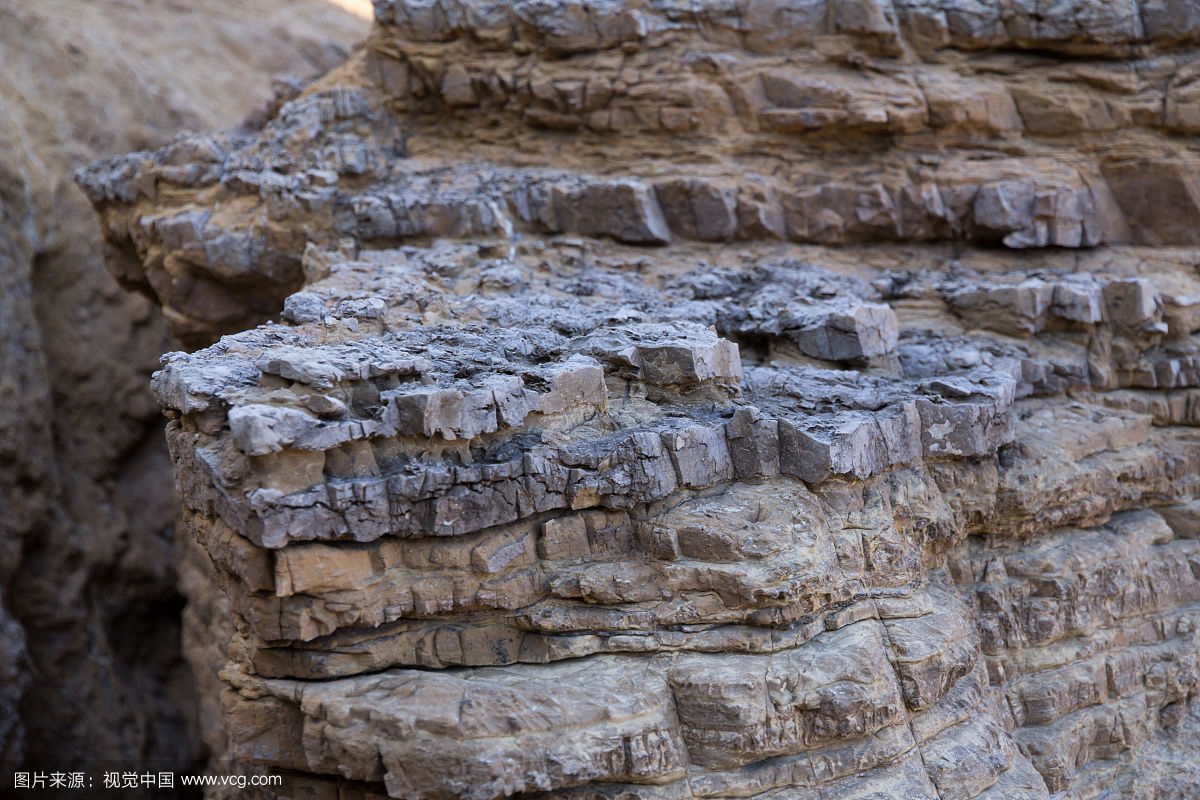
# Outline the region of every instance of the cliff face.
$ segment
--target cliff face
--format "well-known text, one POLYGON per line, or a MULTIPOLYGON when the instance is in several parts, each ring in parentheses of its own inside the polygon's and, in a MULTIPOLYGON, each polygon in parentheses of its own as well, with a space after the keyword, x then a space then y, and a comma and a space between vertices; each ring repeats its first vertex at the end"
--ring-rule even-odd
POLYGON ((182 341, 211 347, 167 356, 155 377, 187 528, 185 646, 202 688, 206 738, 214 751, 286 776, 282 796, 487 800, 516 794, 582 798, 1189 798, 1199 783, 1200 606, 1200 296, 1194 71, 1200 9, 1187 2, 614 1, 377 2, 374 33, 346 64, 283 105, 260 130, 181 137, 165 149, 100 162, 79 177, 103 221, 111 270, 154 296, 182 341))
POLYGON ((364 21, 325 3, 196 2, 187 4, 0 1, 0 350, 0 769, 4 788, 21 763, 43 772, 106 764, 191 763, 201 754, 193 718, 195 699, 179 647, 181 600, 175 586, 172 532, 178 513, 158 406, 146 385, 161 352, 174 346, 155 303, 120 289, 103 267, 102 240, 87 200, 71 180, 73 170, 104 154, 165 145, 179 129, 229 125, 269 98, 272 72, 308 74, 335 66, 368 27, 364 21), (288 7, 304 12, 290 20, 288 7))

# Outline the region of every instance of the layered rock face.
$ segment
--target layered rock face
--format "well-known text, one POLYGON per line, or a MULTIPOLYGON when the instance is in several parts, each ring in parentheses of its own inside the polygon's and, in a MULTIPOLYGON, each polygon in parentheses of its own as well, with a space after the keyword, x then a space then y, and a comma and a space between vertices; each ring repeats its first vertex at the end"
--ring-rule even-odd
POLYGON ((181 137, 165 149, 98 163, 79 179, 102 216, 112 270, 157 297, 180 339, 207 348, 167 355, 155 377, 187 528, 185 647, 201 681, 209 746, 251 768, 285 775, 280 797, 508 798, 1189 798, 1199 783, 1200 608, 1200 296, 1191 78, 1200 14, 1187 3, 745 2, 376 2, 376 29, 352 59, 287 103, 258 131, 181 137))
POLYGON ((0 0, 0 355, 0 794, 9 788, 17 767, 40 772, 193 765, 202 753, 194 722, 194 695, 179 644, 182 601, 175 586, 172 534, 178 514, 158 406, 146 385, 163 350, 175 347, 155 303, 121 289, 104 268, 101 236, 87 200, 72 181, 72 171, 105 154, 165 145, 179 129, 230 125, 270 98, 273 73, 320 73, 341 62, 369 27, 365 20, 320 0, 291 3, 228 0, 181 3, 0 0))

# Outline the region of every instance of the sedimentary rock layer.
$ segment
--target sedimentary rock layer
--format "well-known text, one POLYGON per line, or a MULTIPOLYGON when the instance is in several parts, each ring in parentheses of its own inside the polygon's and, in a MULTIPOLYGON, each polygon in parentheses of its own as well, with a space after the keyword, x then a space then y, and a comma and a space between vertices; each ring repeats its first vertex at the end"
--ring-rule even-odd
POLYGON ((102 215, 115 272, 157 296, 179 335, 210 347, 166 356, 155 380, 190 535, 188 650, 206 685, 211 735, 248 766, 287 774, 283 796, 445 798, 998 798, 1182 797, 1196 779, 1200 533, 1200 279, 1196 278, 1186 76, 1199 23, 1183 4, 745 3, 410 2, 378 3, 375 33, 350 62, 283 106, 258 134, 206 134, 94 166, 79 178, 102 215))

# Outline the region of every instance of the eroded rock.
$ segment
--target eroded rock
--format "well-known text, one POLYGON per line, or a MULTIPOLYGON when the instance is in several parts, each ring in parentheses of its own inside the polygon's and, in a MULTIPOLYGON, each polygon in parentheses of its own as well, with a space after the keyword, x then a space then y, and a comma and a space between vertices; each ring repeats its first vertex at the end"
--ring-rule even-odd
POLYGON ((1188 781, 1200 669, 1193 633, 1200 608, 1198 283, 1188 230, 1187 57, 1199 18, 1151 3, 773 2, 408 2, 377 3, 376 30, 354 60, 282 107, 261 131, 183 137, 166 150, 111 159, 81 174, 128 280, 155 291, 181 335, 204 348, 165 356, 153 387, 169 418, 168 437, 188 529, 192 651, 209 695, 222 698, 206 734, 249 767, 287 774, 286 796, 442 798, 1004 798, 1165 797, 1188 781))

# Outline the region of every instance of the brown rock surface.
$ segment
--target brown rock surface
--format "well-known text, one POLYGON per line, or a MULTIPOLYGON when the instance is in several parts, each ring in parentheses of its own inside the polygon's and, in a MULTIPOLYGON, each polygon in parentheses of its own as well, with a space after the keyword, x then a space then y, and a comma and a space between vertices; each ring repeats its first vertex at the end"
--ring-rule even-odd
POLYGON ((171 337, 155 304, 121 290, 103 267, 102 241, 86 199, 72 181, 72 171, 104 154, 165 145, 179 130, 232 124, 270 97, 274 73, 310 74, 335 66, 367 28, 365 21, 329 3, 200 2, 174 3, 0 0, 0 350, 0 770, 4 789, 20 763, 44 772, 99 765, 193 764, 198 757, 193 690, 179 647, 181 601, 175 586, 171 538, 179 507, 170 489, 168 455, 161 443, 161 418, 145 383, 171 337))
POLYGON ((278 796, 488 800, 505 796, 573 798, 1185 798, 1194 794, 1200 706, 1200 500, 1200 291, 1191 181, 1196 155, 1188 89, 1200 18, 1186 2, 785 1, 380 0, 373 34, 348 62, 281 106, 260 130, 205 134, 93 165, 79 179, 101 215, 113 272, 157 298, 178 337, 205 349, 168 354, 155 376, 187 529, 185 643, 206 700, 205 737, 246 766, 287 776, 278 796))

